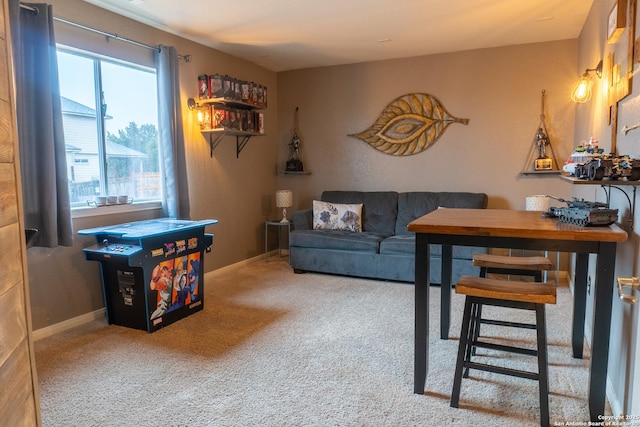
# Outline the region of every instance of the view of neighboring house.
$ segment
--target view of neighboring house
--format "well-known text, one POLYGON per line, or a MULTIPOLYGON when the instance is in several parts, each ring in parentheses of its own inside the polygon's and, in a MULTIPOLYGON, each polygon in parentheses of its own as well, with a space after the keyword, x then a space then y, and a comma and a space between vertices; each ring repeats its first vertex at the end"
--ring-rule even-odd
MULTIPOLYGON (((70 195, 72 203, 77 202, 83 203, 100 193, 100 166, 98 148, 98 135, 95 109, 61 96, 62 105, 63 123, 66 145, 66 156, 68 177, 70 184, 70 195)), ((106 140, 106 156, 108 160, 119 159, 126 160, 129 170, 143 172, 143 161, 147 156, 146 154, 117 143, 106 140)), ((117 194, 127 194, 131 192, 117 188, 110 188, 110 192, 117 194)), ((108 120, 111 116, 104 116, 108 120)))

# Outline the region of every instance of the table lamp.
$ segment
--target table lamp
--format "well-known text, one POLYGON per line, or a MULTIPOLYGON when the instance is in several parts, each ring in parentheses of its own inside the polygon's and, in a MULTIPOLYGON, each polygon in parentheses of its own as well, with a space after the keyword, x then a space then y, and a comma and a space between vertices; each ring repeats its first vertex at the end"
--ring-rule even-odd
MULTIPOLYGON (((550 205, 550 200, 549 196, 545 195, 532 195, 530 196, 526 196, 526 200, 525 209, 528 211, 537 211, 548 212, 550 205)), ((558 274, 557 270, 560 262, 560 252, 557 252, 556 257, 557 257, 556 264, 556 284, 559 285, 559 281, 558 274)), ((544 282, 547 282, 547 277, 548 271, 544 270, 544 282)), ((545 251, 543 256, 548 257, 550 251, 545 251)))
POLYGON ((288 222, 286 208, 293 206, 293 196, 291 190, 278 190, 276 193, 276 206, 279 208, 283 208, 283 219, 279 222, 286 223, 288 222))
POLYGON ((526 197, 526 211, 541 211, 545 212, 548 211, 550 203, 549 197, 545 195, 534 195, 526 197))

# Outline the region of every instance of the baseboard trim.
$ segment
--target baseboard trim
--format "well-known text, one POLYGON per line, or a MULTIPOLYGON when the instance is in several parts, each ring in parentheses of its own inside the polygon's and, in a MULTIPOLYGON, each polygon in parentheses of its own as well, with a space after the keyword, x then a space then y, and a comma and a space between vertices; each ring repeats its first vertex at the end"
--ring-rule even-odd
POLYGON ((78 316, 52 325, 39 329, 33 331, 32 336, 33 340, 36 341, 46 338, 65 331, 105 317, 106 312, 105 308, 101 308, 101 309, 78 316))
POLYGON ((271 251, 239 262, 205 273, 205 280, 209 277, 214 277, 221 274, 226 274, 247 266, 252 263, 266 260, 268 256, 269 257, 274 255, 278 253, 277 249, 271 251))
POLYGON ((610 375, 607 375, 606 388, 606 397, 608 401, 611 408, 612 414, 615 416, 622 416, 624 413, 624 408, 622 403, 619 399, 614 385, 611 381, 610 375))
MULTIPOLYGON (((606 400, 608 401, 611 411, 614 416, 619 416, 623 414, 623 410, 624 408, 622 403, 618 397, 616 390, 609 374, 608 373, 606 380, 606 400)), ((588 347, 591 348, 591 342, 592 330, 591 326, 586 322, 585 324, 584 338, 588 347)), ((571 275, 567 277, 571 293, 573 296, 574 285, 571 275)))
MULTIPOLYGON (((32 331, 32 337, 33 341, 37 341, 91 322, 95 320, 102 319, 106 316, 106 310, 103 306, 103 308, 39 329, 32 331)), ((207 273, 205 275, 205 280, 209 277, 215 277, 216 275, 228 273, 247 266, 247 265, 264 259, 265 255, 260 255, 255 257, 235 263, 207 273)), ((277 253, 277 249, 266 254, 268 256, 277 253)))

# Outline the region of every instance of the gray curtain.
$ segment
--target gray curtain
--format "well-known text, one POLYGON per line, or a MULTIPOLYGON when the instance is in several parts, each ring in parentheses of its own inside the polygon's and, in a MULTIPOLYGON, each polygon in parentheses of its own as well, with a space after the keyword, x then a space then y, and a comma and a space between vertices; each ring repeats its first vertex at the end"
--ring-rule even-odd
POLYGON ((166 217, 184 219, 190 219, 190 211, 185 151, 181 113, 179 79, 179 59, 174 47, 161 45, 155 55, 155 60, 157 71, 159 130, 160 148, 162 156, 162 170, 164 183, 163 202, 163 212, 166 217))
POLYGON ((31 245, 45 247, 72 246, 73 234, 67 175, 66 152, 64 140, 52 7, 46 4, 26 3, 29 7, 36 8, 37 12, 21 8, 19 0, 9 0, 10 17, 16 88, 16 98, 20 162, 25 228, 37 228, 38 232, 31 245))

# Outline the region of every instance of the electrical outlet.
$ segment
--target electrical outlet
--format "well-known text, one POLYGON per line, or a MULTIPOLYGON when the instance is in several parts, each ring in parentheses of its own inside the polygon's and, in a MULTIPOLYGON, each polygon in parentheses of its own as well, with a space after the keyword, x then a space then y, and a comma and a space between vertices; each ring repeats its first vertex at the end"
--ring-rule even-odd
POLYGON ((587 295, 590 295, 591 287, 592 280, 590 275, 588 275, 587 282, 587 295))

